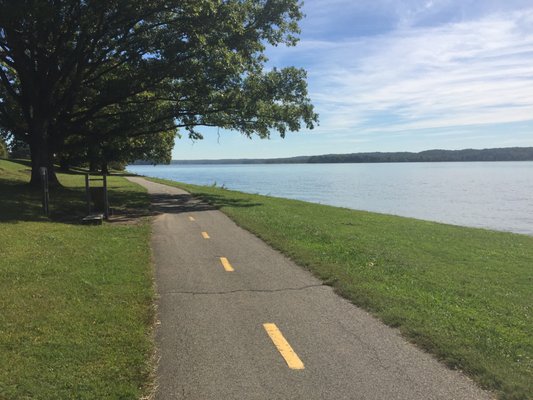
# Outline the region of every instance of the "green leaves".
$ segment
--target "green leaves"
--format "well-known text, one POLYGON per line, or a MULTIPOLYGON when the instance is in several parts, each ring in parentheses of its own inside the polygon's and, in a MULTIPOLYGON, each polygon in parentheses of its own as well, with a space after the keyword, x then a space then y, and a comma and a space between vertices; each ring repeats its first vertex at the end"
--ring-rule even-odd
MULTIPOLYGON (((200 125, 216 126, 236 130, 248 136, 269 137, 271 131, 278 131, 283 136, 289 131, 297 131, 303 126, 313 129, 318 119, 308 98, 305 71, 292 68, 265 72, 266 57, 264 53, 266 45, 296 45, 302 14, 298 0, 113 0, 65 1, 61 2, 0 0, 0 79, 0 125, 30 143, 35 136, 50 138, 50 153, 59 154, 75 142, 82 146, 90 139, 106 146, 113 141, 115 150, 119 141, 131 144, 131 137, 163 134, 184 126, 192 138, 202 137, 193 129, 200 125)), ((167 142, 158 135, 151 140, 167 142)))

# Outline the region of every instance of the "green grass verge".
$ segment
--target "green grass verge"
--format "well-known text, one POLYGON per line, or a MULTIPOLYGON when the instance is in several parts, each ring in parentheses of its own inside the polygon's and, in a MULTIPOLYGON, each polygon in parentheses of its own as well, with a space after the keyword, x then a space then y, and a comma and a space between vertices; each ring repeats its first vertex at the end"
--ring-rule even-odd
MULTIPOLYGON (((0 160, 0 399, 138 399, 150 392, 152 367, 150 359, 153 349, 151 330, 154 312, 150 246, 150 224, 142 217, 137 223, 123 224, 106 223, 101 226, 81 226, 79 222, 85 211, 83 175, 59 174, 63 187, 51 191, 51 219, 41 217, 39 193, 28 187, 29 167, 23 163, 0 160)), ((144 189, 119 177, 113 177, 109 180, 111 205, 119 210, 147 209, 150 200, 144 189)))
POLYGON ((501 399, 529 399, 533 392, 533 327, 531 316, 533 301, 533 237, 522 235, 461 227, 387 215, 352 210, 272 197, 247 194, 218 188, 190 185, 157 179, 151 179, 187 190, 216 206, 238 223, 313 272, 354 303, 367 309, 391 326, 399 328, 404 335, 452 367, 460 368, 472 377, 483 387, 496 391, 501 399))

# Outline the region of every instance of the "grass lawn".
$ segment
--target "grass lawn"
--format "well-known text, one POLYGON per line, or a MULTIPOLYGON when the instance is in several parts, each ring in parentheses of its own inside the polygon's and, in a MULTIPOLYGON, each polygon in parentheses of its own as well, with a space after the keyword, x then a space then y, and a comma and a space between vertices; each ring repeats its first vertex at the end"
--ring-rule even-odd
POLYGON ((153 179, 155 181, 183 188, 215 205, 238 223, 313 272, 354 303, 367 309, 391 326, 399 328, 404 335, 451 366, 462 369, 483 387, 496 391, 501 399, 533 399, 533 325, 531 317, 533 302, 533 237, 522 235, 461 227, 387 215, 357 211, 291 200, 255 195, 209 187, 203 187, 153 179))
MULTIPOLYGON (((25 185, 29 180, 29 167, 23 163, 0 160, 0 399, 138 399, 150 392, 152 366, 150 360, 153 349, 151 330, 154 312, 152 307, 153 293, 150 249, 149 245, 150 229, 148 221, 142 218, 130 224, 106 223, 101 226, 83 226, 78 223, 85 212, 83 175, 60 174, 59 178, 64 187, 51 191, 51 219, 41 217, 39 193, 25 185)), ((111 205, 119 211, 146 210, 150 199, 143 189, 119 177, 113 177, 109 180, 111 205)))

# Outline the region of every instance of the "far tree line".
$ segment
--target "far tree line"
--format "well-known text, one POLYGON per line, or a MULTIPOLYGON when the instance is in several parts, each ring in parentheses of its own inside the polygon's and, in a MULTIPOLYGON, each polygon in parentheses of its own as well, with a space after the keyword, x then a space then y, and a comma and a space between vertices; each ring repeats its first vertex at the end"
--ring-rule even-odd
POLYGON ((309 157, 308 163, 361 163, 384 162, 429 162, 492 161, 533 161, 533 148, 529 147, 512 147, 510 148, 474 149, 452 150, 445 150, 437 149, 418 152, 376 152, 370 153, 336 154, 316 156, 309 157))
MULTIPOLYGON (((284 164, 317 163, 376 163, 399 162, 458 162, 463 161, 467 162, 484 161, 533 161, 533 147, 510 147, 508 148, 474 149, 452 150, 429 150, 416 153, 414 152, 373 152, 367 153, 333 154, 313 156, 302 156, 286 158, 258 159, 230 159, 208 160, 173 160, 171 164, 284 164)), ((140 165, 157 164, 157 161, 143 160, 137 160, 135 164, 140 165)))
POLYGON ((266 138, 275 130, 282 136, 303 126, 311 129, 317 124, 317 116, 308 97, 305 71, 294 67, 266 69, 265 48, 282 44, 291 46, 297 43, 298 23, 302 16, 299 0, 152 0, 67 0, 59 2, 44 0, 0 1, 0 136, 13 154, 29 152, 32 165, 31 184, 39 184, 39 167, 48 167, 50 182, 57 182, 54 170, 57 163, 64 169, 80 164, 106 173, 111 163, 125 163, 140 159, 169 162, 175 138, 182 135, 201 140, 197 126, 214 126, 237 131, 244 135, 266 138))

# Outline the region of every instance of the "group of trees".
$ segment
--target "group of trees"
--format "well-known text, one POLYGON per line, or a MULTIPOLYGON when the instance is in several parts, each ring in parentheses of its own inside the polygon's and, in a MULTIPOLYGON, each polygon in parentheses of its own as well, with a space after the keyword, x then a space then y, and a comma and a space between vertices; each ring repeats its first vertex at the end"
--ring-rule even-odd
POLYGON ((39 167, 48 167, 51 182, 55 182, 54 162, 64 166, 85 164, 105 170, 111 161, 127 162, 139 159, 167 162, 179 128, 183 128, 191 139, 201 139, 196 126, 216 126, 267 139, 273 129, 284 136, 286 132, 299 130, 302 125, 312 129, 318 120, 307 94, 305 71, 294 67, 266 70, 265 47, 282 44, 293 45, 297 43, 298 23, 302 16, 298 0, 150 0, 0 0, 0 133, 11 146, 29 146, 32 164, 32 183, 39 184, 39 167))
MULTIPOLYGON (((231 159, 209 160, 175 160, 171 163, 180 164, 284 164, 307 163, 376 163, 399 162, 458 162, 463 161, 467 162, 482 161, 533 161, 533 147, 512 147, 508 148, 450 150, 429 150, 416 153, 410 152, 378 152, 362 153, 340 154, 332 154, 312 156, 302 156, 286 158, 260 159, 231 159)), ((149 164, 149 162, 139 160, 135 164, 149 164)))
POLYGON ((373 163, 396 162, 464 162, 487 161, 533 161, 533 148, 528 148, 512 147, 510 148, 474 149, 452 150, 445 150, 437 149, 424 151, 416 153, 410 152, 380 152, 364 153, 342 154, 334 154, 308 157, 307 163, 373 163))

